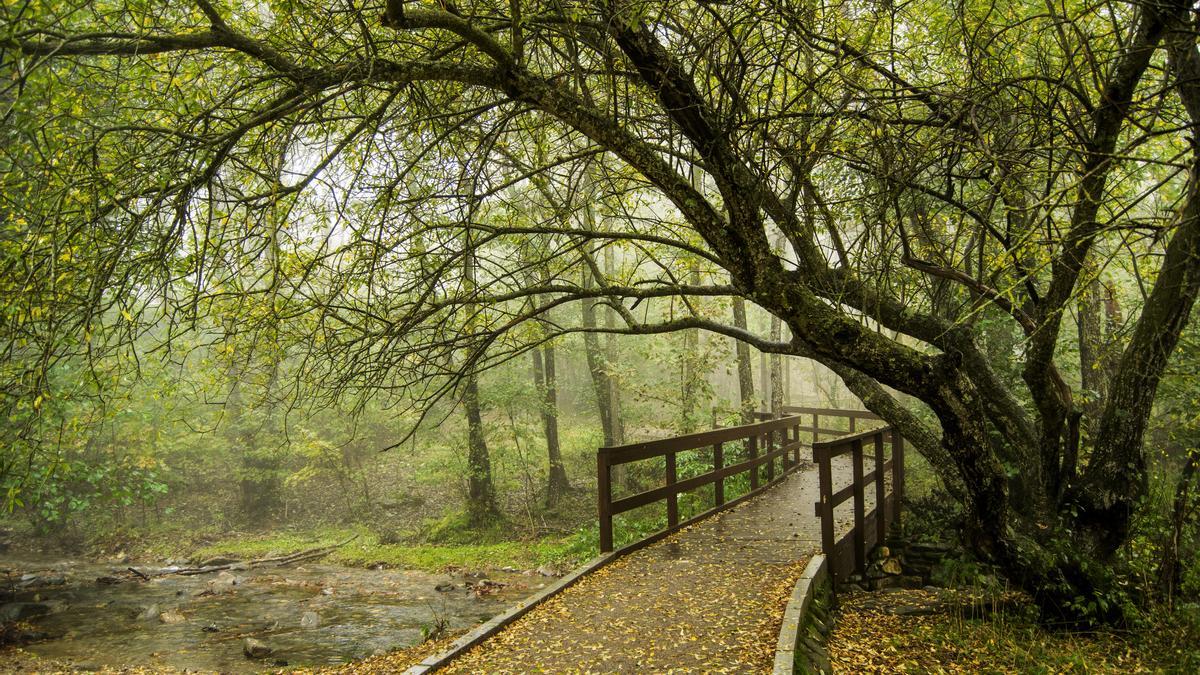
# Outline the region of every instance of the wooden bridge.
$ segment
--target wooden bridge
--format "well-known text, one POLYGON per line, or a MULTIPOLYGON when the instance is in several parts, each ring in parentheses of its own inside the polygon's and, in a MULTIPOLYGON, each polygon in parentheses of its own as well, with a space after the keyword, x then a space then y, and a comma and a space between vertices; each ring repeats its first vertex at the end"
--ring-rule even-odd
POLYGON ((750 424, 598 450, 597 456, 600 556, 545 590, 459 639, 450 649, 409 669, 412 675, 436 670, 459 673, 576 672, 791 672, 790 653, 779 633, 811 557, 823 551, 836 581, 864 568, 868 550, 885 536, 888 524, 898 519, 903 483, 904 440, 868 411, 787 406, 784 417, 750 424), (649 519, 625 520, 622 515, 636 511, 650 511, 650 521, 665 522, 665 529, 648 533, 638 528, 649 519))

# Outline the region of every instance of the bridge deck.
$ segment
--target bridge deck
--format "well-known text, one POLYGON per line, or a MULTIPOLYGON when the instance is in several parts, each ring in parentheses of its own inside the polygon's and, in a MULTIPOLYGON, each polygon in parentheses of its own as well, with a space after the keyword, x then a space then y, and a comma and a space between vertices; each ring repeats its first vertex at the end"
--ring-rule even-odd
MULTIPOLYGON (((586 672, 770 672, 781 619, 791 590, 811 555, 820 548, 820 531, 813 505, 818 498, 817 472, 814 467, 797 472, 764 494, 619 559, 558 594, 448 665, 444 673, 586 672)), ((836 481, 850 477, 850 461, 834 462, 836 481)), ((849 530, 851 523, 840 523, 842 532, 849 530)))

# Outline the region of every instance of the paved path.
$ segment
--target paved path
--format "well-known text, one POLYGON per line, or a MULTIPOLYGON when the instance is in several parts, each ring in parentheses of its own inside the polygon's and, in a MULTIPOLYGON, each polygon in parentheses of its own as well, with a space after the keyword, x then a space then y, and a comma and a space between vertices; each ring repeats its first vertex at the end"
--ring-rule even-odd
MULTIPOLYGON (((783 611, 793 586, 811 555, 820 548, 819 524, 812 507, 818 496, 816 471, 814 467, 796 473, 766 493, 624 557, 579 581, 451 663, 442 673, 521 673, 770 672, 783 611)), ((835 462, 835 486, 850 481, 849 462, 835 462)))

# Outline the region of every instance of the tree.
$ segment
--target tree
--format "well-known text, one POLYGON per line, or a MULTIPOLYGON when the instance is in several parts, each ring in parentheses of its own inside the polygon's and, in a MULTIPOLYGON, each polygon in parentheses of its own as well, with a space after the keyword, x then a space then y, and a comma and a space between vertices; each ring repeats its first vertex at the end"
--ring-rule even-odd
MULTIPOLYGON (((736 362, 737 366, 741 416, 742 424, 748 424, 754 421, 755 403, 753 380, 753 368, 750 355, 750 345, 741 339, 736 341, 736 362)), ((734 297, 732 309, 733 315, 733 325, 735 329, 744 333, 748 332, 745 301, 742 297, 734 297)))
POLYGON ((553 506, 571 488, 563 463, 559 439, 558 424, 557 382, 554 345, 548 343, 540 349, 536 348, 532 350, 533 367, 535 387, 540 396, 541 414, 547 448, 548 464, 549 470, 546 488, 546 505, 553 506))
MULTIPOLYGON (((50 293, 58 269, 88 279, 92 291, 56 299, 55 336, 81 334, 114 297, 154 298, 159 314, 187 317, 215 292, 205 264, 210 251, 246 244, 257 232, 254 216, 283 195, 296 213, 292 235, 320 253, 313 264, 343 284, 312 294, 305 270, 295 270, 285 291, 319 327, 310 376, 334 372, 330 396, 408 390, 418 405, 445 395, 484 367, 527 350, 513 329, 566 302, 604 302, 621 324, 562 327, 561 332, 653 333, 706 328, 763 350, 815 359, 835 371, 868 407, 900 429, 966 506, 966 542, 1036 596, 1048 618, 1117 621, 1112 565, 1148 486, 1143 441, 1157 386, 1200 288, 1200 165, 1186 130, 1200 120, 1200 59, 1187 2, 1048 6, 1042 3, 804 3, 462 2, 429 8, 398 0, 356 11, 297 1, 245 14, 206 1, 151 11, 138 2, 113 2, 9 12, 4 60, 18 67, 17 108, 44 106, 43 125, 27 142, 44 150, 25 172, 5 174, 5 192, 39 186, 37 203, 23 205, 21 264, 32 270, 29 293, 50 293), (1061 324, 1087 285, 1090 266, 1138 269, 1147 289, 1145 306, 1130 323, 1082 439, 1078 373, 1060 363, 1061 324), (462 200, 505 201, 508 189, 535 174, 568 186, 573 170, 598 165, 596 197, 615 213, 600 229, 549 222, 533 226, 440 217, 462 200), (644 308, 663 298, 744 297, 787 325, 789 341, 767 339, 697 313, 660 322, 644 308), (554 279, 530 287, 500 264, 513 238, 545 241, 558 254, 554 279), (1017 377, 1003 376, 1012 354, 990 354, 981 343, 986 322, 1002 322, 1022 336, 1017 377), (597 268, 589 244, 617 241, 638 252, 632 280, 597 268), (533 137, 553 139, 553 151, 519 172, 496 149, 529 157, 533 137), (67 91, 83 77, 112 85, 77 112, 67 91), (467 252, 435 245, 414 256, 413 237, 452 242, 463 229, 477 234, 467 252), (481 284, 463 284, 448 270, 477 255, 481 284), (270 141, 290 148, 286 166, 266 161, 255 150, 270 141), (212 214, 218 205, 250 225, 224 228, 212 214), (892 391, 919 401, 928 417, 902 406, 892 391), (690 261, 700 261, 705 285, 687 281, 690 261), (57 252, 82 241, 78 258, 63 262, 57 252), (465 170, 480 187, 466 195, 458 176, 465 170), (785 256, 772 249, 773 230, 787 238, 785 256), (534 311, 520 298, 550 297, 534 311)), ((42 341, 49 354, 66 348, 62 339, 42 341)), ((9 338, 28 329, 8 320, 9 338)))

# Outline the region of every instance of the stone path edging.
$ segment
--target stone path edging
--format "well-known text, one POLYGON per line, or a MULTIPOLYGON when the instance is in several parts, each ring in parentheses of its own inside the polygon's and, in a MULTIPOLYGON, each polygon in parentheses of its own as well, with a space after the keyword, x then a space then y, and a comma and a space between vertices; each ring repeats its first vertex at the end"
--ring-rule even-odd
POLYGON ((828 572, 825 554, 816 554, 810 560, 801 576, 797 581, 786 609, 780 631, 772 675, 792 675, 795 667, 795 653, 800 643, 802 630, 817 587, 823 582, 828 572))

